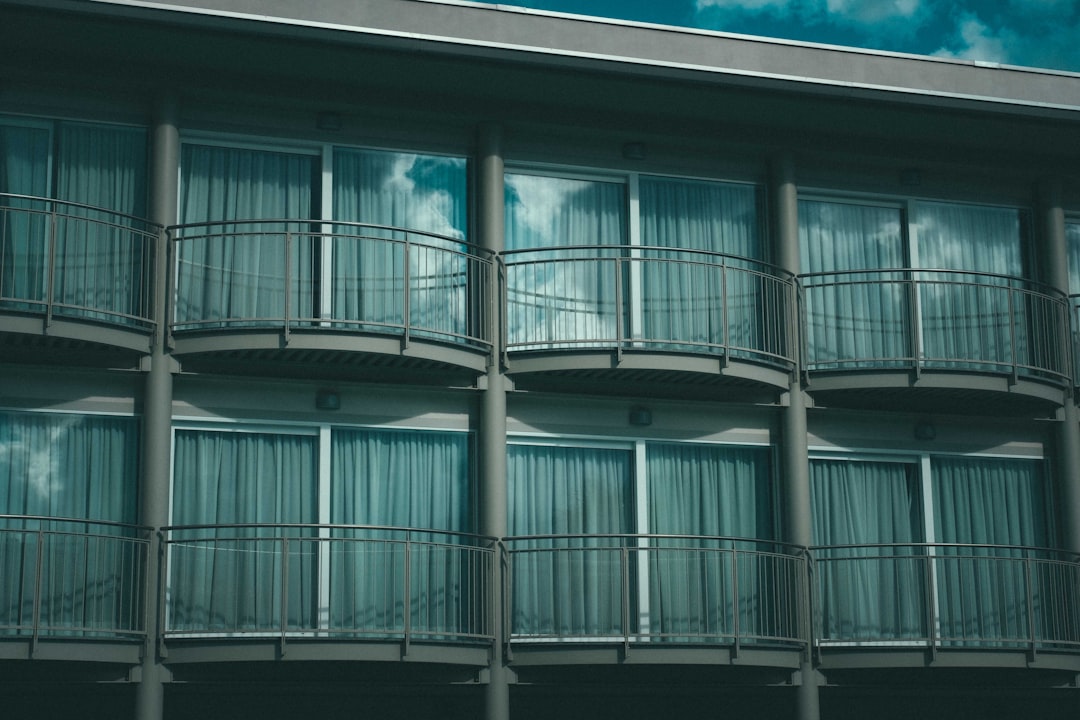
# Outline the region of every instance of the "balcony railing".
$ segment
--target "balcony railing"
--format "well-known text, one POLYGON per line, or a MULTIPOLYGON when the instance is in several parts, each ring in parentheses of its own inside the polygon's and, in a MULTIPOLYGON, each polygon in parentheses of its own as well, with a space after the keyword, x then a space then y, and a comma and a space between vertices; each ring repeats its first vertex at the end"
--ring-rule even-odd
POLYGON ((808 636, 807 559, 805 552, 765 541, 686 536, 600 535, 510 537, 507 541, 509 560, 509 615, 512 640, 535 642, 560 641, 702 643, 735 646, 746 644, 804 647, 808 636))
POLYGON ((882 545, 815 547, 818 641, 824 644, 992 648, 1021 648, 1034 650, 1080 650, 1080 560, 1056 551, 1025 547, 947 544, 890 544, 882 545))
POLYGON ((807 274, 800 277, 804 300, 804 328, 806 368, 810 371, 895 368, 960 370, 1042 378, 1065 383, 1071 375, 1068 346, 1061 340, 1069 336, 1068 306, 1064 295, 1050 287, 1007 276, 963 271, 886 269, 807 274))
POLYGON ((0 193, 0 309, 44 316, 46 325, 56 316, 98 321, 140 329, 152 328, 152 284, 155 245, 161 229, 145 220, 91 206, 43 198, 0 193))
POLYGON ((145 636, 145 608, 147 577, 148 529, 125 524, 34 516, 0 515, 0 637, 111 639, 139 639, 145 636))
POLYGON ((505 333, 508 351, 604 348, 683 352, 749 359, 789 368, 793 360, 796 294, 794 280, 780 269, 757 261, 703 251, 648 247, 581 246, 570 248, 507 251, 504 255, 506 277, 503 302, 507 312, 505 333))
POLYGON ((407 340, 417 337, 483 348, 490 347, 489 291, 494 263, 481 250, 457 239, 405 229, 355 223, 266 220, 192 224, 169 228, 174 268, 172 331, 178 334, 186 331, 266 328, 279 329, 287 336, 296 329, 391 334, 407 340))
POLYGON ((166 574, 164 634, 168 637, 226 636, 245 637, 268 636, 368 640, 389 639, 404 641, 489 642, 493 636, 494 613, 491 603, 496 551, 492 540, 469 534, 373 526, 251 524, 247 525, 204 525, 165 528, 166 574))

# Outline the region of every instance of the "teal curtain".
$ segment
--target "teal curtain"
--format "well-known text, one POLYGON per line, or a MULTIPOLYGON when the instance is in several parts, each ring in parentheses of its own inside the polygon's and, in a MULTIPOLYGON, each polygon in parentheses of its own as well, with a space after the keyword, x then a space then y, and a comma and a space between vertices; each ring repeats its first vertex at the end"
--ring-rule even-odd
MULTIPOLYGON (((758 637, 780 635, 776 623, 782 619, 773 612, 778 595, 777 580, 785 574, 771 553, 775 548, 758 546, 752 539, 770 540, 775 538, 769 449, 687 444, 650 444, 647 449, 647 505, 650 534, 700 536, 693 539, 656 539, 649 552, 649 634, 705 640, 732 637, 735 631, 735 612, 739 613, 739 634, 758 637), (746 540, 718 540, 719 536, 746 540), (732 586, 737 575, 738 589, 732 586)), ((785 593, 797 591, 790 586, 785 593)))
POLYGON ((368 525, 417 529, 421 532, 385 530, 335 529, 331 543, 330 626, 333 631, 375 634, 400 633, 405 627, 405 612, 410 613, 411 632, 431 637, 466 633, 478 590, 473 550, 462 536, 422 532, 428 530, 469 531, 470 487, 469 436, 461 433, 415 431, 334 429, 332 436, 331 520, 336 525, 368 525))
MULTIPOLYGON (((0 303, 15 309, 33 309, 46 301, 47 245, 47 204, 38 201, 0 197, 0 303)), ((0 124, 0 193, 47 197, 49 193, 50 131, 44 128, 0 124)))
POLYGON ((639 187, 641 279, 641 339, 667 348, 705 351, 718 346, 747 349, 765 347, 767 309, 763 305, 770 289, 761 276, 762 266, 746 261, 763 259, 757 193, 754 186, 648 177, 641 177, 639 187), (730 257, 721 258, 709 253, 722 253, 730 257))
POLYGON ((821 639, 842 641, 919 639, 928 637, 926 580, 927 568, 925 554, 910 544, 924 542, 922 505, 918 465, 910 463, 813 458, 810 462, 814 543, 818 546, 816 566, 821 639))
POLYGON ((505 176, 506 244, 508 250, 535 250, 507 255, 508 342, 519 349, 550 349, 556 347, 610 346, 621 332, 626 336, 626 270, 617 260, 625 254, 627 214, 625 186, 620 183, 510 173, 505 176))
POLYGON ((452 240, 464 240, 467 235, 467 171, 465 159, 393 152, 336 148, 334 152, 334 220, 384 226, 379 228, 334 227, 331 316, 356 328, 391 329, 409 326, 448 339, 463 337, 468 332, 467 295, 469 266, 463 245, 452 240), (449 240, 420 235, 416 233, 433 233, 449 240), (409 241, 407 264, 405 241, 409 241), (406 289, 409 303, 406 318, 406 289))
POLYGON ((317 164, 315 156, 249 149, 185 144, 181 150, 180 223, 222 223, 183 231, 177 248, 178 262, 175 320, 179 329, 227 326, 280 326, 286 321, 286 292, 291 293, 287 318, 293 322, 315 318, 315 262, 317 241, 309 223, 281 221, 314 219, 317 164), (286 262, 287 235, 293 240, 290 261, 286 262))
POLYGON ((1028 640, 1032 632, 1030 617, 1040 617, 1043 602, 1035 568, 1025 568, 1024 558, 1039 558, 1040 553, 1019 548, 1044 548, 1052 544, 1053 531, 1047 511, 1047 499, 1042 461, 994 458, 935 458, 932 467, 935 535, 937 542, 1014 547, 945 547, 936 561, 941 636, 943 641, 961 644, 1028 640), (1033 606, 1029 607, 1029 585, 1033 606))
POLYGON ((176 430, 172 513, 173 525, 213 524, 220 528, 173 531, 170 546, 169 629, 176 631, 264 631, 314 629, 317 596, 317 541, 311 528, 234 528, 238 524, 316 523, 318 519, 317 462, 317 437, 268 433, 176 430))
MULTIPOLYGON (((118 322, 132 322, 149 317, 150 255, 154 239, 146 234, 148 227, 142 222, 118 217, 109 212, 61 205, 56 237, 56 271, 53 294, 63 313, 118 322)), ((57 162, 56 195, 58 199, 140 218, 145 217, 148 188, 147 169, 147 137, 144 129, 71 123, 59 123, 57 131, 57 162)))
POLYGON ((1025 296, 1012 291, 1025 288, 1021 281, 1010 279, 1024 277, 1022 213, 1017 209, 921 202, 914 205, 912 221, 918 237, 917 267, 932 270, 964 271, 959 273, 919 272, 923 354, 929 365, 938 367, 1006 371, 1015 361, 1032 365, 1028 336, 1031 319, 1025 296), (991 277, 977 273, 988 273, 1011 277, 991 277))
POLYGON ((97 633, 138 630, 141 613, 138 603, 142 551, 128 530, 71 521, 86 520, 135 523, 137 509, 138 427, 133 418, 66 414, 0 412, 0 515, 41 516, 58 520, 0 519, 0 567, 4 572, 0 590, 0 633, 31 631, 35 594, 39 594, 41 628, 46 634, 97 633), (35 589, 35 564, 39 550, 42 558, 40 594, 35 589))
POLYGON ((804 279, 808 362, 813 369, 831 369, 860 367, 886 367, 909 364, 913 353, 912 298, 901 269, 907 264, 900 208, 815 200, 799 200, 798 207, 802 273, 818 274, 804 279))
POLYGON ((635 628, 625 628, 622 618, 623 582, 633 595, 634 582, 624 575, 623 555, 626 539, 583 536, 631 533, 633 528, 632 483, 632 454, 625 450, 512 444, 508 447, 509 529, 512 536, 553 535, 558 537, 516 541, 511 543, 512 600, 511 615, 512 633, 519 636, 550 637, 619 636, 635 628))

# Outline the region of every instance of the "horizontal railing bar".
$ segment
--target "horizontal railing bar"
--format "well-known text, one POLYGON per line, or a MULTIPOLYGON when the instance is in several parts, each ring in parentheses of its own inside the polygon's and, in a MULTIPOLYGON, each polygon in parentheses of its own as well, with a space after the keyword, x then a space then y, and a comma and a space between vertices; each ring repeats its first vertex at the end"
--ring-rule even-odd
MULTIPOLYGON (((70 201, 36 196, 7 193, 0 193, 0 200, 11 199, 44 203, 50 205, 58 205, 101 213, 143 224, 147 229, 143 231, 124 225, 115 225, 115 227, 154 236, 163 229, 162 225, 141 217, 93 205, 70 201)), ((0 213, 13 211, 49 215, 51 211, 7 205, 0 203, 0 213)), ((57 214, 61 217, 97 222, 107 225, 108 223, 78 215, 57 214)))

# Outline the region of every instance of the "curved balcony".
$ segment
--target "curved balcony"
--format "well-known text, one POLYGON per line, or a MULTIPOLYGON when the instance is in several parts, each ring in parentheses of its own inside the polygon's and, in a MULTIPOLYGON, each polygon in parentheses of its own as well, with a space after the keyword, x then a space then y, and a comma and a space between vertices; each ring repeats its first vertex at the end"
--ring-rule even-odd
POLYGON ((163 632, 172 662, 236 659, 275 659, 287 651, 292 658, 329 659, 397 660, 405 657, 450 663, 486 665, 495 615, 490 603, 496 553, 494 541, 470 534, 375 526, 250 524, 171 527, 164 529, 166 553, 165 624, 163 632))
POLYGON ((257 362, 280 371, 302 359, 304 375, 332 372, 335 367, 364 367, 367 374, 379 371, 413 373, 417 370, 482 372, 491 351, 489 303, 493 261, 479 249, 454 238, 398 228, 354 223, 281 220, 273 221, 211 222, 169 228, 174 276, 171 336, 175 352, 184 362, 201 366, 248 367, 257 362))
POLYGON ((658 655, 687 654, 707 662, 733 662, 736 657, 751 664, 785 665, 807 644, 809 611, 806 599, 808 560, 804 550, 766 541, 711 537, 643 535, 559 535, 507 538, 509 561, 508 619, 517 662, 549 662, 563 653, 579 653, 603 645, 614 650, 608 661, 615 662, 618 653, 646 651, 658 655), (524 650, 537 650, 532 657, 523 654, 524 650))
POLYGON ((503 299, 506 315, 504 332, 510 372, 578 376, 591 383, 614 379, 623 383, 664 382, 696 385, 723 384, 729 388, 741 384, 787 388, 793 366, 796 291, 793 278, 777 268, 758 261, 702 251, 652 247, 585 246, 569 248, 506 251, 503 299))
POLYGON ((1001 401, 1016 405, 1059 406, 1071 377, 1068 308, 1065 296, 1053 288, 1013 277, 964 271, 891 269, 808 274, 799 277, 803 292, 804 362, 812 392, 825 393, 829 401, 858 401, 861 393, 870 404, 902 405, 918 397, 955 406, 957 400, 971 400, 973 408, 997 395, 1001 401))
POLYGON ((8 344, 33 351, 34 346, 91 353, 111 350, 144 355, 150 351, 150 337, 154 324, 152 318, 152 285, 155 246, 161 229, 145 220, 87 205, 44 198, 0 193, 0 333, 8 344))
MULTIPOLYGON (((895 656, 906 650, 911 654, 910 661, 919 664, 943 650, 957 655, 964 651, 1044 654, 1064 651, 1073 655, 1080 652, 1080 559, 1058 551, 1026 547, 956 544, 886 544, 878 545, 818 547, 814 549, 817 599, 818 648, 840 654, 846 650, 864 654, 869 649, 889 649, 895 656)), ((992 662, 984 657, 978 663, 992 662)))
POLYGON ((0 658, 78 659, 138 663, 145 635, 146 576, 149 529, 118 523, 35 516, 0 515, 0 658))

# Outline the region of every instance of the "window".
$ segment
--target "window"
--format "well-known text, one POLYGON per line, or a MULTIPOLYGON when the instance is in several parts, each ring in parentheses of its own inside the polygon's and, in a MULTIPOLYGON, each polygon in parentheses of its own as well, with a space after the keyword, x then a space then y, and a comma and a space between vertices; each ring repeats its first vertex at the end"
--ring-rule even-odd
POLYGON ((921 201, 895 203, 824 199, 799 200, 800 243, 806 292, 808 348, 811 370, 871 367, 924 367, 1034 373, 1046 370, 1061 374, 1065 369, 1059 356, 1039 343, 1056 332, 1061 312, 1051 298, 1035 293, 1024 279, 1027 215, 1018 209, 921 201))
POLYGON ((467 289, 479 263, 467 248, 467 171, 465 159, 410 153, 326 147, 304 148, 244 146, 192 141, 183 146, 180 208, 179 257, 175 318, 177 330, 224 327, 326 327, 346 330, 400 333, 407 328, 419 335, 455 342, 467 341, 476 334, 467 309, 467 289))
POLYGON ((337 635, 398 636, 408 628, 416 635, 451 638, 479 634, 472 590, 480 581, 487 552, 471 540, 470 443, 465 433, 363 428, 251 428, 223 429, 205 427, 177 428, 173 493, 173 528, 170 537, 170 632, 318 632, 337 635))
POLYGON ((821 638, 827 641, 861 642, 930 641, 948 645, 1023 642, 1043 634, 1051 619, 1043 614, 1042 589, 1060 569, 1045 549, 1056 544, 1043 465, 1039 460, 998 457, 944 456, 893 456, 867 457, 830 455, 811 458, 811 482, 821 618, 821 638))
POLYGON ((4 570, 4 581, 0 587, 0 634, 92 634, 104 636, 134 634, 142 630, 141 589, 146 543, 130 525, 137 520, 138 426, 132 417, 20 412, 0 412, 0 565, 4 570))
POLYGON ((517 171, 506 174, 506 224, 509 345, 511 349, 526 350, 577 347, 617 347, 714 353, 737 352, 756 357, 782 357, 786 349, 787 287, 765 263, 757 189, 751 185, 632 175, 626 177, 543 175, 517 171))
POLYGON ((142 128, 70 122, 0 120, 0 268, 0 302, 14 309, 53 313, 124 324, 144 324, 150 319, 150 261, 157 233, 145 221, 147 194, 147 136, 142 128))
POLYGON ((539 444, 521 439, 508 447, 512 583, 512 629, 516 639, 653 638, 684 642, 728 642, 738 633, 743 639, 798 638, 795 617, 775 610, 778 593, 798 593, 795 559, 781 555, 770 541, 775 538, 769 449, 765 447, 646 442, 626 443, 539 444))

